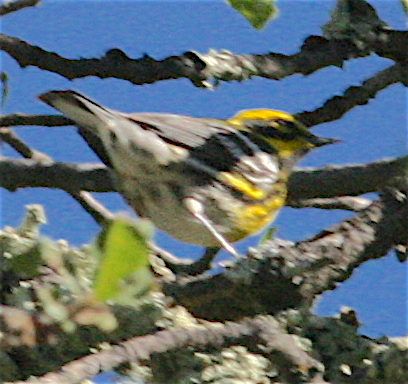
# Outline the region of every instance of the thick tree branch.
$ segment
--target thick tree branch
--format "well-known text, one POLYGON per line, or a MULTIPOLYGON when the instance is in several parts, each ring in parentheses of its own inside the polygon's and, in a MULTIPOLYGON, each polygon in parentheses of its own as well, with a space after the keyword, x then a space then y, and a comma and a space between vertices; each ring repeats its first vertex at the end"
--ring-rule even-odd
POLYGON ((282 371, 282 376, 296 376, 296 371, 311 371, 310 376, 315 375, 311 372, 321 370, 321 365, 298 347, 291 336, 284 333, 272 318, 263 316, 252 319, 248 319, 235 323, 208 323, 201 327, 177 328, 161 331, 151 335, 137 337, 123 342, 109 350, 90 355, 61 367, 60 373, 49 373, 39 378, 32 378, 15 384, 44 384, 48 383, 61 384, 71 384, 78 383, 95 375, 102 371, 111 370, 123 363, 130 361, 137 364, 149 360, 153 355, 166 353, 188 347, 200 351, 208 351, 214 349, 221 349, 232 345, 245 344, 249 349, 266 355, 279 354, 279 359, 275 357, 274 361, 282 371))
MULTIPOLYGON (((332 166, 319 169, 305 169, 294 172, 289 181, 289 197, 286 205, 296 207, 308 205, 307 200, 319 198, 334 198, 340 196, 355 196, 371 192, 376 192, 392 178, 400 174, 407 168, 408 157, 383 160, 371 164, 342 166, 332 166)), ((0 186, 13 191, 19 188, 36 187, 56 188, 68 191, 110 192, 115 190, 106 167, 100 164, 41 163, 26 159, 11 159, 0 156, 0 186)), ((318 204, 333 204, 332 200, 325 202, 320 200, 318 204)), ((341 204, 347 204, 344 200, 341 204)), ((346 205, 344 208, 349 209, 346 205)))
POLYGON ((305 199, 324 198, 332 198, 338 196, 355 196, 371 192, 376 192, 385 185, 393 178, 404 173, 408 167, 408 156, 394 159, 387 159, 368 164, 358 165, 334 166, 328 166, 321 169, 305 169, 295 172, 289 180, 289 195, 287 205, 291 206, 293 202, 305 199))
POLYGON ((115 191, 107 170, 105 166, 101 164, 88 163, 76 164, 70 164, 54 162, 46 163, 40 163, 27 159, 12 159, 0 157, 0 185, 10 191, 14 191, 20 188, 37 187, 56 188, 70 192, 82 190, 96 192, 108 192, 115 191))
POLYGON ((265 55, 235 55, 227 51, 216 52, 212 50, 206 54, 200 54, 196 52, 187 52, 183 55, 170 57, 161 61, 155 60, 147 56, 140 59, 131 59, 123 52, 118 49, 109 50, 102 59, 88 59, 70 60, 62 57, 55 53, 51 53, 16 38, 0 34, 0 49, 6 52, 18 62, 22 67, 33 66, 59 74, 69 79, 80 78, 88 76, 96 76, 102 78, 114 77, 124 79, 136 84, 145 84, 167 79, 188 78, 195 84, 202 87, 211 87, 213 82, 237 80, 241 81, 254 76, 259 76, 276 80, 296 73, 309 74, 319 69, 332 65, 341 66, 344 61, 350 58, 364 56, 373 51, 387 58, 397 59, 404 63, 406 59, 406 53, 401 56, 408 39, 406 31, 392 31, 383 28, 373 31, 375 38, 370 39, 368 46, 361 49, 349 38, 329 40, 318 36, 312 36, 306 39, 300 52, 290 56, 273 53, 265 55))
POLYGON ((388 29, 383 29, 379 34, 377 39, 373 45, 373 51, 380 56, 394 60, 402 64, 407 63, 408 59, 408 52, 406 48, 408 45, 408 35, 407 31, 400 31, 388 29))
POLYGON ((391 188, 383 196, 350 219, 344 221, 322 232, 311 239, 294 244, 282 242, 277 239, 266 243, 243 260, 216 276, 185 277, 164 285, 164 291, 196 316, 218 321, 234 319, 238 316, 248 316, 260 313, 275 313, 280 310, 295 307, 306 303, 310 304, 316 296, 325 291, 333 289, 337 283, 346 280, 360 264, 367 260, 383 257, 396 245, 405 242, 408 237, 408 208, 406 191, 400 192, 391 188))
POLYGON ((211 51, 204 55, 193 52, 188 52, 180 56, 173 56, 161 61, 155 60, 147 56, 140 59, 131 59, 123 52, 117 49, 110 50, 100 59, 88 59, 70 60, 62 57, 55 53, 51 53, 16 38, 0 34, 0 49, 6 52, 18 62, 21 67, 31 66, 57 73, 69 79, 80 78, 88 76, 96 76, 102 78, 114 77, 124 79, 136 84, 152 83, 161 80, 183 78, 189 78, 194 84, 204 87, 210 87, 211 81, 221 81, 242 80, 255 76, 278 79, 297 73, 308 74, 330 65, 340 65, 350 57, 355 57, 359 55, 358 49, 351 43, 346 40, 336 41, 331 41, 318 37, 307 40, 299 53, 291 56, 272 53, 265 55, 235 55, 227 51, 211 51))
MULTIPOLYGON (((224 316, 228 307, 227 315, 242 318, 252 305, 250 313, 254 315, 277 310, 277 304, 281 309, 299 305, 310 299, 324 285, 339 281, 368 256, 379 257, 377 243, 383 244, 382 234, 384 227, 389 231, 385 242, 392 243, 406 237, 407 231, 407 211, 406 196, 389 189, 384 196, 363 212, 307 241, 299 243, 295 246, 276 241, 266 244, 260 254, 255 254, 219 276, 190 279, 186 278, 164 284, 164 289, 169 292, 169 286, 189 290, 189 309, 197 314, 191 303, 214 314, 215 307, 211 307, 217 294, 224 316), (225 284, 215 283, 221 275, 225 284), (296 289, 300 300, 294 302, 296 289), (195 283, 197 292, 191 291, 195 283), (325 272, 327 268, 333 269, 330 273, 325 272), (339 251, 332 255, 333 248, 339 251), (330 275, 331 280, 325 279, 330 275)), ((105 352, 101 352, 66 365, 61 372, 47 375, 39 379, 29 379, 28 383, 35 382, 73 383, 105 370, 109 370, 125 362, 152 364, 154 357, 168 356, 169 351, 175 353, 186 346, 206 353, 233 345, 243 345, 255 353, 262 354, 275 364, 281 376, 287 378, 284 382, 297 383, 300 375, 304 379, 313 376, 314 369, 320 372, 321 366, 308 355, 298 343, 270 318, 261 317, 248 320, 252 325, 248 328, 247 320, 221 325, 217 324, 187 327, 178 327, 135 338, 105 352), (265 327, 255 326, 253 321, 265 318, 265 327)), ((328 370, 327 377, 336 378, 347 359, 346 355, 333 360, 336 353, 332 349, 348 351, 350 339, 359 350, 365 352, 352 360, 351 372, 356 380, 363 374, 370 375, 364 368, 368 357, 379 370, 385 358, 392 359, 398 351, 383 343, 378 345, 373 341, 355 335, 357 323, 342 328, 339 323, 345 320, 314 318, 307 316, 299 323, 302 317, 299 313, 284 322, 300 332, 300 336, 313 339, 313 349, 321 358, 328 370), (383 351, 386 345, 390 350, 386 357, 377 350, 383 351), (367 353, 372 348, 373 352, 367 353)), ((15 322, 20 316, 16 311, 1 324, 7 327, 17 327, 19 337, 6 331, 2 343, 12 342, 14 356, 25 357, 25 366, 32 375, 32 366, 38 358, 38 349, 31 349, 36 340, 32 330, 41 323, 22 313, 22 321, 15 322), (19 351, 15 344, 19 339, 25 348, 19 351)), ((41 332, 41 343, 50 339, 45 336, 50 332, 53 336, 50 340, 64 336, 63 332, 47 321, 41 332)), ((119 334, 108 336, 111 342, 130 330, 125 327, 118 326, 119 334)), ((126 316, 139 319, 135 325, 143 322, 144 316, 140 314, 133 316, 130 311, 126 316)), ((94 342, 87 337, 84 346, 94 342)), ((154 321, 149 321, 150 326, 154 328, 154 321)), ((146 307, 147 315, 152 310, 146 307)))
POLYGON ((323 249, 325 254, 330 248, 330 256, 326 254, 333 262, 316 272, 308 273, 301 289, 303 296, 313 298, 327 290, 334 289, 337 283, 346 280, 359 265, 368 260, 383 257, 398 244, 405 241, 408 237, 408 214, 407 189, 400 191, 391 187, 385 190, 380 198, 369 207, 350 219, 336 225, 320 233, 307 241, 298 243, 298 252, 309 252, 310 246, 314 249, 323 249))

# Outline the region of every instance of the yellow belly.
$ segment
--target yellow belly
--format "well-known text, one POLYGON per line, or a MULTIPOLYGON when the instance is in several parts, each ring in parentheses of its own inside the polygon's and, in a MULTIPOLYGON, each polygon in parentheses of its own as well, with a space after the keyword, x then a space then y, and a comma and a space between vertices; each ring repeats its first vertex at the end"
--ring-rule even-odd
POLYGON ((273 221, 279 211, 285 203, 285 196, 273 196, 258 204, 252 204, 242 208, 234 213, 234 223, 230 232, 225 236, 229 241, 234 242, 242 239, 248 236, 256 234, 273 221))

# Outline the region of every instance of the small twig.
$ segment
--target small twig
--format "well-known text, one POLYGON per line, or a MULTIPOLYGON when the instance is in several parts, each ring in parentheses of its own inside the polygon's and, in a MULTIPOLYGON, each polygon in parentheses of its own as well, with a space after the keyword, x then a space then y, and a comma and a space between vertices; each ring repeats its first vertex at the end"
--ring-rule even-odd
POLYGON ((25 158, 28 158, 41 163, 44 162, 50 162, 53 160, 49 156, 39 151, 35 150, 31 148, 16 135, 10 128, 6 127, 0 127, 0 139, 8 144, 25 158))
POLYGON ((17 1, 4 2, 0 7, 0 16, 3 16, 9 13, 17 11, 26 7, 30 7, 35 6, 42 0, 15 0, 17 1))
POLYGON ((293 208, 307 208, 330 209, 337 209, 355 211, 359 211, 366 208, 371 204, 371 200, 365 198, 353 196, 342 196, 340 197, 326 198, 304 199, 299 200, 292 202, 290 206, 293 208))
POLYGON ((311 127, 320 124, 337 120, 341 118, 346 113, 357 106, 366 104, 377 95, 377 93, 391 85, 399 82, 403 83, 407 76, 407 70, 403 65, 397 64, 389 67, 363 82, 361 86, 354 86, 350 87, 340 96, 336 96, 329 100, 321 107, 311 112, 303 112, 296 115, 297 119, 310 128, 311 127))
POLYGON ((114 215, 104 206, 95 199, 92 196, 89 192, 83 191, 78 192, 80 193, 69 193, 94 219, 99 225, 104 226, 114 219, 114 215))
POLYGON ((15 113, 8 115, 4 116, 0 116, 0 126, 4 127, 27 126, 34 126, 57 127, 73 125, 73 121, 63 116, 59 115, 28 115, 20 113, 15 113))

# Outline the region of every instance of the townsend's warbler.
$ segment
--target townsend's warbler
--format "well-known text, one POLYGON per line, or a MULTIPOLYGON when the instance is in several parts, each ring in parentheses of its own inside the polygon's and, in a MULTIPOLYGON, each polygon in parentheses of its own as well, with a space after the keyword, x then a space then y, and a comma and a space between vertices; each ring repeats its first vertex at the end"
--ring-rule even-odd
POLYGON ((53 91, 40 96, 41 100, 59 110, 79 127, 79 132, 107 166, 111 169, 116 187, 139 216, 149 218, 160 229, 181 241, 216 249, 221 246, 233 255, 238 256, 231 243, 258 232, 274 219, 278 211, 285 203, 288 179, 295 162, 313 148, 332 143, 337 140, 318 137, 312 134, 290 114, 271 110, 254 110, 244 111, 227 120, 200 118, 158 113, 141 113, 127 114, 108 109, 73 91, 53 91))

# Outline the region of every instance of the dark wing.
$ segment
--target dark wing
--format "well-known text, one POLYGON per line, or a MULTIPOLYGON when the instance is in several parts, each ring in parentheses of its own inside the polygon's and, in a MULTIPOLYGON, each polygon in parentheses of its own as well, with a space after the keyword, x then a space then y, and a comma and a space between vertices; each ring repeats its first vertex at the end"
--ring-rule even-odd
POLYGON ((190 153, 190 158, 195 160, 192 165, 200 163, 217 171, 226 171, 231 169, 242 157, 247 155, 251 156, 260 150, 245 134, 238 131, 222 120, 199 118, 171 114, 149 113, 138 113, 125 115, 140 127, 155 132, 158 136, 169 144, 188 149, 190 153))
POLYGON ((134 147, 151 154, 152 156, 165 164, 172 159, 172 147, 183 148, 187 150, 186 163, 196 170, 200 169, 212 175, 218 171, 230 171, 244 156, 253 156, 262 150, 245 132, 239 132, 223 120, 196 118, 171 114, 151 113, 141 113, 127 114, 112 110, 99 105, 93 101, 73 91, 52 91, 40 96, 41 100, 61 111, 68 117, 75 121, 80 134, 103 162, 108 166, 112 167, 112 160, 106 145, 100 137, 101 132, 108 129, 115 134, 111 136, 121 136, 122 142, 128 141, 133 143, 134 147))
POLYGON ((130 119, 142 128, 153 131, 164 140, 169 143, 190 149, 203 145, 210 136, 218 132, 228 132, 232 130, 226 123, 220 120, 198 118, 180 115, 159 113, 135 113, 131 114, 124 114, 130 119))

